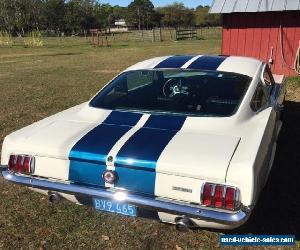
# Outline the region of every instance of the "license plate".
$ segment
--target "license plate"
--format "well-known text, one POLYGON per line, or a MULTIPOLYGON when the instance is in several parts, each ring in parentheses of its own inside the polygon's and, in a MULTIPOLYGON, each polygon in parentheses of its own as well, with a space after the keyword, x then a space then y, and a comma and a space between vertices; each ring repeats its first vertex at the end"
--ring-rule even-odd
POLYGON ((94 199, 94 206, 96 210, 104 211, 114 213, 120 214, 128 216, 135 217, 137 216, 137 210, 136 206, 124 203, 121 203, 109 200, 101 199, 94 199))

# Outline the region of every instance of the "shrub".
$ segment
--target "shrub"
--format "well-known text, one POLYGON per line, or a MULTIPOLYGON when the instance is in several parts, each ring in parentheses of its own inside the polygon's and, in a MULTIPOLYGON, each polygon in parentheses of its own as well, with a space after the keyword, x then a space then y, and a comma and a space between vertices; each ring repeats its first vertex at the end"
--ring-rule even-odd
POLYGON ((26 47, 42 47, 44 44, 42 38, 41 32, 39 31, 33 31, 31 32, 30 32, 28 36, 24 38, 24 43, 26 47))
POLYGON ((13 40, 11 34, 6 31, 0 31, 0 46, 12 46, 13 44, 13 40))

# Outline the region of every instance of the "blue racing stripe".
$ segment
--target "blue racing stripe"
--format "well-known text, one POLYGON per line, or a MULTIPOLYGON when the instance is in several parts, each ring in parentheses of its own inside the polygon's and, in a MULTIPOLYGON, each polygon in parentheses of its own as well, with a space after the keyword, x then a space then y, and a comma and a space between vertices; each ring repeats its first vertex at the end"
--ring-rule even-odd
POLYGON ((159 115, 153 115, 147 121, 144 126, 146 128, 161 129, 174 130, 176 131, 180 130, 186 118, 185 116, 159 115))
POLYGON ((194 69, 211 70, 217 70, 218 68, 221 64, 227 57, 225 56, 201 56, 191 64, 188 68, 189 69, 194 69))
POLYGON ((75 160, 72 160, 70 164, 69 178, 72 182, 86 184, 86 185, 105 186, 104 180, 101 177, 103 173, 106 169, 106 167, 105 163, 100 164, 98 163, 83 162, 75 160))
POLYGON ((143 170, 133 169, 121 168, 117 168, 117 171, 119 179, 117 183, 116 182, 115 187, 119 187, 124 188, 127 190, 131 190, 138 193, 150 194, 154 194, 155 184, 155 179, 156 173, 154 172, 146 172, 143 170))
POLYGON ((180 68, 186 63, 193 58, 195 57, 193 56, 189 56, 190 55, 186 56, 173 56, 169 58, 166 59, 158 64, 155 68, 180 68))
POLYGON ((137 131, 123 146, 116 157, 115 164, 119 177, 119 181, 115 186, 124 188, 134 185, 132 184, 141 182, 141 185, 137 184, 139 192, 154 194, 156 173, 155 172, 157 161, 165 148, 182 127, 187 117, 184 116, 151 115, 144 127, 137 131), (135 176, 139 168, 144 170, 135 176), (133 175, 140 179, 132 179, 133 175), (133 170, 129 168, 133 166, 133 170), (149 169, 146 172, 145 169, 149 169))
POLYGON ((134 125, 136 125, 142 116, 142 114, 113 111, 106 119, 104 122, 93 129, 84 136, 74 145, 69 154, 70 163, 69 178, 70 180, 85 183, 86 180, 90 180, 89 183, 94 178, 93 175, 98 179, 97 184, 99 184, 100 177, 98 174, 100 170, 99 165, 101 165, 105 170, 106 164, 105 166, 107 155, 120 138, 126 134, 134 125))

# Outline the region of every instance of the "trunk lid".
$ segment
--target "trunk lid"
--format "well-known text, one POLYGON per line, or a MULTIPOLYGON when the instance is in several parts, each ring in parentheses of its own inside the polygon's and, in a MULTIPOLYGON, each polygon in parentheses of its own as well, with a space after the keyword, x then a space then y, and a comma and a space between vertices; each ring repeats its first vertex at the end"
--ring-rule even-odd
POLYGON ((215 181, 224 182, 230 161, 239 142, 240 138, 231 136, 198 133, 194 131, 190 131, 186 126, 183 127, 186 117, 158 115, 156 116, 151 116, 143 126, 135 128, 136 132, 124 141, 115 155, 110 151, 120 138, 130 131, 133 126, 129 124, 123 125, 124 121, 119 124, 115 121, 105 122, 85 136, 83 139, 74 146, 70 154, 70 181, 99 186, 105 186, 102 176, 108 165, 114 168, 118 175, 118 180, 113 187, 125 189, 135 192, 154 195, 155 191, 156 175, 160 173, 172 176, 178 176, 215 181), (114 160, 111 164, 106 162, 109 156, 112 156, 114 160))

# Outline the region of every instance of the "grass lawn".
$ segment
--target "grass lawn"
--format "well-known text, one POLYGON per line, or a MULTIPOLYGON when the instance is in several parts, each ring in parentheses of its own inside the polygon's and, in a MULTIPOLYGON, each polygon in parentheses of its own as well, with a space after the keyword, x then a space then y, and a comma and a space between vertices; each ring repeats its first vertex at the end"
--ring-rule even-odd
MULTIPOLYGON (((116 74, 134 63, 151 57, 172 54, 199 54, 204 53, 219 54, 220 40, 206 40, 154 43, 119 43, 109 47, 98 48, 91 46, 87 40, 79 38, 52 38, 46 40, 44 48, 24 48, 20 43, 12 48, 0 48, 0 146, 6 134, 62 110, 88 100, 109 80, 116 74)), ((96 212, 89 208, 65 202, 55 205, 49 204, 46 197, 30 191, 26 188, 12 185, 5 182, 0 177, 0 249, 44 249, 75 249, 80 248, 99 249, 215 249, 218 245, 218 232, 197 230, 182 234, 176 231, 174 227, 157 222, 143 219, 133 219, 96 212)), ((275 161, 274 170, 251 220, 244 228, 240 229, 240 233, 275 234, 296 234, 299 248, 300 232, 300 197, 299 193, 300 167, 300 79, 290 78, 286 106, 286 120, 278 144, 278 150, 275 161)))

